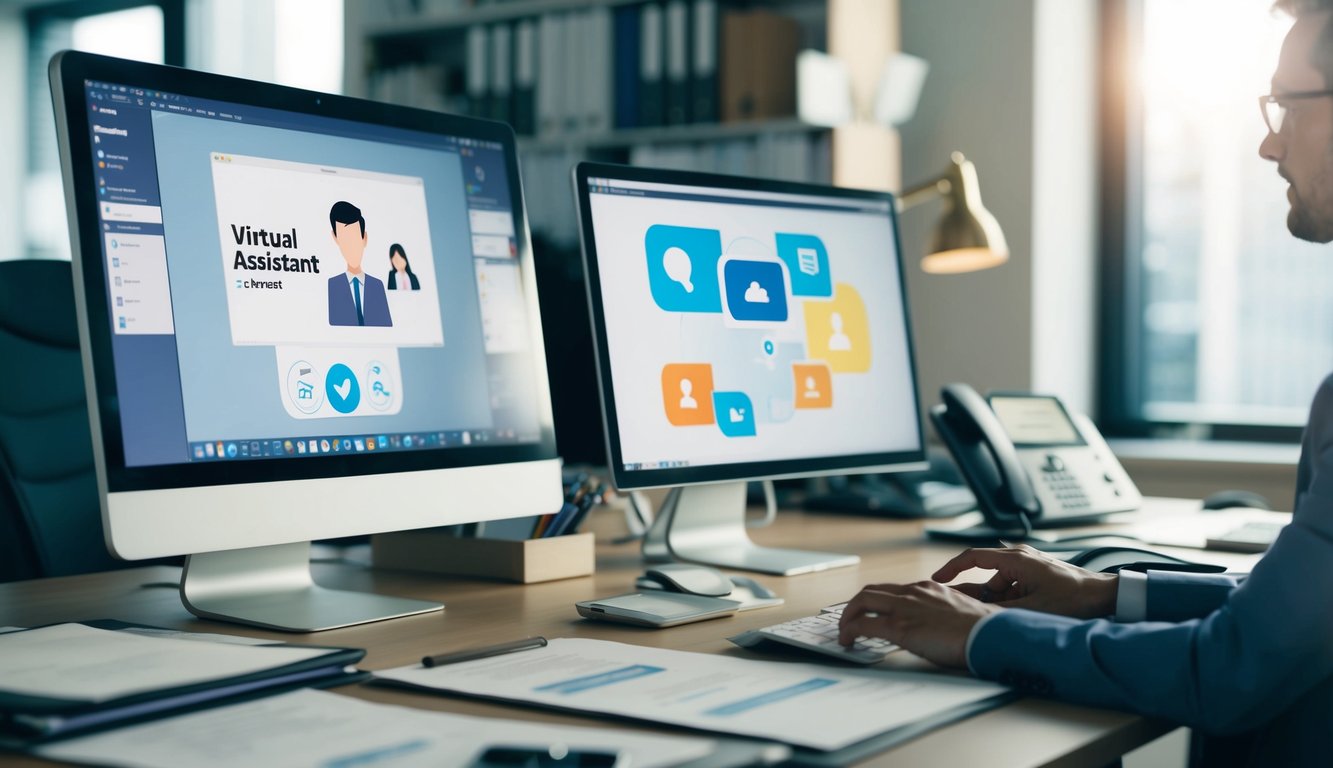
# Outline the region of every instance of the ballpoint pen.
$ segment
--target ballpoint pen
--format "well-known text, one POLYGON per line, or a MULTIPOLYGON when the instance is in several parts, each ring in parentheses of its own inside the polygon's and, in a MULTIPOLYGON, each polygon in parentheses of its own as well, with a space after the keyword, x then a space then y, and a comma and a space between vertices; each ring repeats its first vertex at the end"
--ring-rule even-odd
POLYGON ((493 657, 510 653, 544 647, 548 644, 544 637, 536 636, 506 643, 432 656, 422 657, 422 665, 428 668, 449 664, 493 657))

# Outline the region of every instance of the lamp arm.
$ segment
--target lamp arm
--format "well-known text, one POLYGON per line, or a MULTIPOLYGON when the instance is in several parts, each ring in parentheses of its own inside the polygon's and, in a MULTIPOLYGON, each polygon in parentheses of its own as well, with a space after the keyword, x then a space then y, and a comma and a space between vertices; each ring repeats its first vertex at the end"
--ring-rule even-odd
POLYGON ((898 210, 903 211, 907 210, 936 197, 946 195, 951 191, 952 186, 946 175, 942 175, 902 191, 897 198, 898 210))

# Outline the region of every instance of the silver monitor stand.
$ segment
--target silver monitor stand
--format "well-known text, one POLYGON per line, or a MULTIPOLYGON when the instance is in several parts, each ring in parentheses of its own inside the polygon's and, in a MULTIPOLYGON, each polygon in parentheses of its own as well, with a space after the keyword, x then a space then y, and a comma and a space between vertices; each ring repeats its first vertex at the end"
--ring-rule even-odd
POLYGON ((310 569, 310 542, 287 544, 195 554, 187 557, 180 586, 181 599, 190 612, 200 617, 290 632, 312 632, 442 610, 442 603, 325 588, 314 583, 310 569))
POLYGON ((746 482, 681 486, 671 489, 644 538, 642 550, 648 563, 681 560, 734 569, 788 576, 859 564, 860 556, 758 546, 751 540, 746 529, 746 482))

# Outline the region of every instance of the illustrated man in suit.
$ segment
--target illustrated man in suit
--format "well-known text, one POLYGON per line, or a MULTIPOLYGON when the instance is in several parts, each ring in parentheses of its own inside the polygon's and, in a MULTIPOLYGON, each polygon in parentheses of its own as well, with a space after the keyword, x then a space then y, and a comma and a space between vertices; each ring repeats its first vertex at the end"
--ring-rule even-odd
POLYGON ((335 326, 370 326, 391 327, 392 321, 383 282, 363 271, 362 264, 367 242, 366 225, 360 209, 347 201, 339 201, 332 206, 329 216, 333 237, 347 265, 347 272, 331 277, 328 282, 329 324, 335 326))
MULTIPOLYGON (((1042 695, 1169 719, 1196 728, 1191 758, 1196 765, 1333 765, 1333 379, 1330 375, 1316 392, 1303 440, 1292 520, 1247 578, 1156 571, 1107 575, 1083 571, 1025 546, 967 551, 948 562, 926 583, 868 585, 847 605, 841 623, 841 641, 849 643, 858 636, 884 637, 942 666, 970 669, 973 674, 1042 695), (995 572, 987 583, 942 586, 973 567, 995 572)), ((1297 238, 1322 243, 1333 241, 1333 0, 1279 0, 1276 5, 1297 19, 1285 41, 1264 109, 1269 130, 1259 152, 1290 183, 1288 228, 1297 238)))

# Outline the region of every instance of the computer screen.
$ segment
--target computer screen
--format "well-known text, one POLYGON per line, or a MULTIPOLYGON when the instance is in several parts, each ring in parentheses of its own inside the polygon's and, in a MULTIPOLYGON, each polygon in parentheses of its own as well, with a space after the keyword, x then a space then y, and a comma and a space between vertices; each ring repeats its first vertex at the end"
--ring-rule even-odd
POLYGON ((518 249, 504 146, 495 141, 374 126, 119 83, 88 80, 84 85, 95 165, 107 312, 119 405, 126 467, 198 462, 229 462, 538 442, 542 426, 518 249))
POLYGON ((802 473, 921 461, 923 447, 910 332, 892 197, 888 195, 697 174, 585 165, 578 170, 591 303, 600 348, 610 453, 618 481, 630 487, 802 473))
POLYGON ((52 59, 51 77, 74 256, 75 289, 106 535, 111 551, 128 558, 226 551, 550 512, 560 508, 560 483, 533 266, 512 129, 502 124, 67 51, 52 59))

